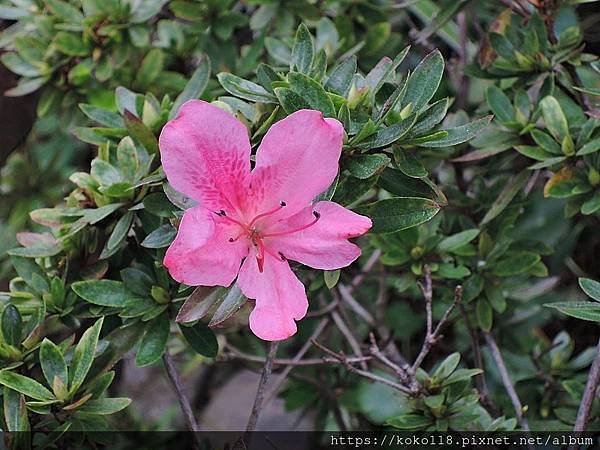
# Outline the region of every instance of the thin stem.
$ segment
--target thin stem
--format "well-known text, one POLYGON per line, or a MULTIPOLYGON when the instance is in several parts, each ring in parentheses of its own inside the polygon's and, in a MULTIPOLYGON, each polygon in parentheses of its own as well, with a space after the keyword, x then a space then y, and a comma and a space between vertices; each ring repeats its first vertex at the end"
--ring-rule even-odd
POLYGON ((201 444, 196 434, 200 430, 192 410, 190 402, 184 392, 180 378, 175 366, 171 355, 166 349, 162 357, 162 358, 166 371, 168 377, 174 389, 179 401, 180 407, 187 425, 188 430, 192 432, 193 437, 194 449, 201 449, 201 444))
POLYGON ((588 377, 582 400, 578 412, 575 424, 573 431, 578 432, 583 432, 586 428, 596 391, 600 382, 600 339, 598 342, 596 355, 591 367, 588 377))
POLYGON ((483 371, 484 369, 482 356, 479 341, 479 337, 475 329, 472 327, 465 309, 462 305, 458 305, 465 324, 469 333, 473 350, 475 366, 483 372, 475 376, 475 378, 480 396, 481 403, 494 413, 497 412, 495 406, 491 401, 489 392, 483 371))
POLYGON ((304 344, 292 360, 292 364, 288 364, 275 381, 269 393, 266 397, 266 404, 268 404, 275 396, 287 377, 296 365, 301 361, 304 356, 312 346, 312 339, 317 339, 322 334, 329 324, 329 318, 325 317, 318 323, 309 339, 304 344))
POLYGON ((246 432, 251 432, 255 430, 262 408, 266 386, 270 377, 279 342, 275 341, 270 343, 269 351, 265 363, 261 376, 258 387, 253 407, 246 428, 246 432))
POLYGON ((527 420, 523 415, 523 407, 514 387, 500 351, 493 337, 488 333, 484 333, 485 340, 490 350, 492 356, 500 374, 502 382, 514 408, 517 420, 523 429, 529 433, 530 429, 527 420))
POLYGON ((339 354, 319 343, 313 340, 313 344, 327 354, 343 363, 346 368, 349 372, 379 383, 385 384, 407 394, 413 394, 412 390, 402 385, 364 370, 359 369, 355 367, 350 363, 348 358, 343 354, 339 354))
MULTIPOLYGON (((357 356, 362 357, 361 347, 359 343, 342 318, 338 311, 334 310, 331 315, 337 327, 348 342, 353 351, 357 356)), ((365 361, 362 361, 360 364, 362 369, 367 370, 367 365, 365 361)))
POLYGON ((455 290, 454 301, 447 309, 433 331, 431 331, 433 327, 432 322, 432 290, 430 273, 426 265, 425 274, 425 285, 421 287, 426 302, 427 322, 427 332, 421 350, 410 369, 410 372, 414 375, 423 362, 425 358, 433 347, 441 337, 441 332, 448 322, 451 314, 456 307, 462 300, 462 286, 456 286, 455 290))

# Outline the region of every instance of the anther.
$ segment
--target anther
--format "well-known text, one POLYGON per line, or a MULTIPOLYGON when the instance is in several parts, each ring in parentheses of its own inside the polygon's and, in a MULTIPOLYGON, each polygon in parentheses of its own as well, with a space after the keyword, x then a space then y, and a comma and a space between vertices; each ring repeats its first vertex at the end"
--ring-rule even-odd
POLYGON ((252 228, 255 225, 258 220, 262 218, 273 214, 281 210, 282 208, 286 206, 286 203, 283 201, 279 201, 279 206, 270 211, 263 213, 259 214, 253 218, 249 224, 248 223, 248 228, 252 228))
POLYGON ((315 218, 315 219, 309 223, 303 226, 299 227, 295 229, 267 234, 263 234, 262 237, 265 238, 287 235, 302 231, 311 227, 317 223, 321 217, 320 213, 316 211, 311 212, 315 218))

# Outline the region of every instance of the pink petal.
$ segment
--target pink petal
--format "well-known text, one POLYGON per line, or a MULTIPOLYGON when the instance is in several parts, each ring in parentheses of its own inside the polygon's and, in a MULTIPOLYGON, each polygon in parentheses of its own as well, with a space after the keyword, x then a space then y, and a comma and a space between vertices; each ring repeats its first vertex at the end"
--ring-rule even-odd
POLYGON ((313 199, 329 187, 337 175, 343 140, 343 128, 340 122, 334 119, 324 119, 321 112, 312 110, 300 110, 271 126, 262 141, 256 155, 256 167, 252 174, 253 195, 257 200, 257 212, 274 209, 281 200, 287 203, 284 214, 288 216, 310 205, 313 199))
POLYGON ((247 241, 243 240, 229 243, 229 238, 238 233, 235 226, 230 226, 225 223, 214 221, 213 213, 202 207, 194 207, 185 211, 175 240, 168 249, 163 262, 174 279, 187 285, 222 286, 229 286, 235 278, 239 270, 241 261, 248 253, 247 241))
POLYGON ((259 272, 256 258, 251 254, 244 262, 240 271, 237 283, 245 296, 256 300, 256 305, 250 316, 249 323, 254 334, 260 338, 269 341, 276 341, 285 339, 296 333, 297 329, 295 321, 304 317, 308 307, 308 302, 303 285, 294 274, 287 263, 269 255, 265 257, 263 272, 259 272))
POLYGON ((314 220, 313 211, 317 211, 321 216, 314 225, 304 230, 286 235, 269 238, 270 243, 265 242, 275 253, 281 252, 286 258, 297 261, 316 269, 332 270, 348 266, 360 256, 361 252, 359 247, 348 241, 348 238, 357 237, 367 232, 372 226, 371 220, 367 217, 359 215, 333 202, 323 201, 318 203, 313 207, 307 208, 291 217, 273 225, 269 233, 298 229, 314 220))
POLYGON ((159 139, 159 144, 163 168, 170 184, 178 191, 194 199, 207 208, 215 210, 232 210, 238 206, 240 188, 245 185, 250 169, 249 155, 251 150, 246 127, 230 114, 222 109, 203 101, 191 100, 182 105, 176 118, 170 121, 164 126, 159 139))

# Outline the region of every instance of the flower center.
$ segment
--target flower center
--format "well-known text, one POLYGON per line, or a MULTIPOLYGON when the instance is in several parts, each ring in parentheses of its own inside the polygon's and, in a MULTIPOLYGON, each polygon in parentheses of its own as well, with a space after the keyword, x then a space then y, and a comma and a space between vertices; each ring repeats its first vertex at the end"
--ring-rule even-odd
POLYGON ((295 233, 302 231, 315 225, 321 217, 320 213, 316 211, 312 212, 314 219, 306 224, 295 228, 269 233, 262 233, 259 229, 258 222, 262 219, 278 212, 286 206, 285 202, 281 201, 278 207, 266 212, 258 214, 247 223, 231 217, 223 210, 215 212, 216 215, 240 227, 241 231, 237 236, 229 238, 229 242, 233 243, 242 238, 248 239, 253 246, 257 249, 257 254, 256 258, 259 270, 259 272, 263 273, 265 254, 269 254, 274 257, 286 261, 285 256, 280 252, 276 255, 264 244, 264 239, 289 235, 295 233))

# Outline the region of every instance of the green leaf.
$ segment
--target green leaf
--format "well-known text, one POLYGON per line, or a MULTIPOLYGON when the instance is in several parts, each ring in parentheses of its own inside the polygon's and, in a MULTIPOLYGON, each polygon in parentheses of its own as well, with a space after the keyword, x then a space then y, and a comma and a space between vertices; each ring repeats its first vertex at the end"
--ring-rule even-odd
POLYGON ((198 65, 184 89, 176 99, 170 112, 169 116, 170 120, 176 116, 180 108, 186 101, 199 98, 206 88, 210 77, 211 67, 210 59, 205 55, 202 56, 198 65))
POLYGON ((407 134, 415 123, 417 118, 417 117, 415 114, 400 122, 394 124, 386 128, 381 129, 373 135, 356 145, 357 148, 362 149, 368 149, 384 147, 400 139, 407 134))
POLYGON ((277 98, 283 108, 288 115, 296 111, 303 109, 310 109, 310 106, 306 100, 295 92, 288 88, 275 88, 274 91, 277 98))
POLYGON ((545 150, 538 146, 520 145, 513 147, 520 153, 532 159, 540 161, 544 161, 549 159, 553 157, 553 155, 545 151, 545 150))
POLYGON ((257 84, 229 73, 222 72, 217 75, 218 80, 225 90, 234 96, 255 102, 262 103, 277 103, 277 98, 261 86, 257 84))
POLYGON ((82 23, 84 19, 83 15, 79 9, 64 1, 60 0, 46 0, 45 5, 52 13, 67 22, 70 22, 74 24, 78 24, 82 23))
MULTIPOLYGON (((22 394, 5 386, 3 390, 3 403, 4 415, 7 431, 14 432, 27 432, 30 430, 30 426, 28 418, 28 413, 25 400, 22 394)), ((29 442, 22 446, 18 445, 18 439, 23 435, 27 440, 29 437, 29 433, 17 433, 14 437, 16 439, 12 443, 15 449, 23 448, 24 449, 29 448, 29 442)))
POLYGON ((231 287, 223 298, 222 302, 213 315, 209 323, 209 327, 218 325, 226 320, 239 310, 246 302, 247 298, 242 293, 239 287, 236 284, 231 287))
POLYGON ((311 109, 319 110, 327 117, 336 117, 336 111, 331 99, 320 83, 301 73, 292 72, 288 74, 288 80, 290 84, 290 89, 300 96, 309 104, 311 109))
POLYGON ((445 238, 438 244, 437 248, 439 252, 452 252, 460 248, 470 242, 478 236, 480 231, 479 229, 468 229, 445 238))
POLYGON ((28 258, 23 257, 19 256, 11 256, 11 262, 14 268, 17 273, 28 285, 32 285, 34 274, 45 279, 45 274, 39 265, 35 261, 28 258))
MULTIPOLYGON (((413 138, 411 137, 419 136, 428 131, 443 120, 446 115, 450 102, 448 98, 445 98, 434 103, 418 116, 418 120, 408 134, 408 137, 413 138)), ((441 137, 448 136, 445 132, 441 137)))
POLYGON ((137 352, 135 361, 137 366, 140 367, 152 364, 161 358, 165 350, 169 335, 170 327, 169 319, 167 314, 163 313, 147 325, 146 330, 140 342, 139 348, 137 352))
POLYGON ((291 65, 290 69, 294 70, 294 68, 298 70, 298 72, 308 75, 311 69, 315 51, 313 39, 307 27, 302 22, 297 29, 291 55, 291 65))
POLYGON ((335 92, 346 98, 351 88, 354 75, 357 69, 357 60, 355 55, 352 56, 344 60, 335 67, 330 74, 325 85, 325 88, 335 92))
POLYGON ((600 305, 590 302, 559 302, 555 303, 547 304, 543 306, 554 308, 566 315, 584 320, 596 322, 600 322, 600 305))
POLYGON ((168 246, 172 243, 175 238, 177 231, 171 224, 163 224, 146 236, 146 238, 142 241, 141 246, 148 248, 163 248, 168 246))
POLYGON ((31 13, 25 9, 18 8, 2 5, 0 5, 0 18, 8 20, 17 20, 28 17, 31 13))
POLYGON ((8 97, 15 97, 24 96, 36 91, 41 87, 47 82, 47 78, 43 77, 37 78, 22 78, 15 87, 11 88, 4 92, 4 95, 8 97))
POLYGON ((384 154, 358 154, 344 159, 343 168, 348 170, 352 176, 361 179, 367 179, 382 171, 390 162, 390 158, 384 154))
POLYGON ((150 154, 158 153, 158 143, 155 136, 149 128, 137 117, 133 113, 126 109, 124 112, 124 118, 126 127, 132 137, 138 140, 150 154))
POLYGON ((438 88, 444 71, 444 60, 439 50, 436 49, 430 53, 422 60, 409 77, 407 81, 407 88, 406 93, 401 103, 401 109, 412 103, 413 111, 418 112, 431 100, 438 88))
POLYGON ((5 370, 1 370, 0 373, 0 384, 19 392, 30 398, 41 401, 49 401, 54 400, 54 395, 42 385, 34 380, 25 376, 5 370))
POLYGON ((392 418, 387 419, 386 423, 391 426, 399 429, 412 430, 421 429, 425 429, 431 425, 432 425, 433 421, 431 418, 421 415, 415 414, 407 414, 392 418))
POLYGON ((503 123, 508 123, 516 121, 515 112, 512 104, 510 100, 502 90, 493 84, 486 90, 486 100, 492 111, 498 120, 503 123))
POLYGON ((529 176, 529 175, 526 171, 522 171, 508 182, 485 215, 481 222, 481 226, 488 223, 498 216, 510 203, 525 184, 529 176))
POLYGON ((71 395, 75 393, 83 383, 94 359, 98 341, 104 318, 102 316, 94 325, 86 330, 75 348, 72 361, 70 365, 69 376, 70 385, 69 392, 71 395))
POLYGON ((141 65, 137 71, 136 81, 142 91, 147 89, 157 78, 164 68, 165 60, 165 54, 160 48, 152 48, 147 54, 142 61, 141 65))
POLYGON ((118 220, 113 230, 106 243, 104 248, 99 257, 99 259, 104 259, 109 257, 117 251, 121 243, 125 240, 133 222, 134 214, 132 211, 128 211, 118 220))
POLYGON ((78 281, 72 284, 72 288, 75 293, 88 302, 97 305, 111 307, 124 307, 133 306, 141 299, 128 290, 123 283, 118 281, 117 280, 100 280, 78 281))
POLYGON ((108 415, 113 414, 126 408, 131 403, 131 399, 127 398, 120 398, 109 398, 93 399, 89 400, 76 410, 77 413, 101 415, 108 415))
POLYGON ((514 252, 506 254, 503 258, 496 262, 492 270, 494 275, 503 277, 517 275, 526 272, 541 260, 541 258, 539 254, 533 252, 523 251, 514 252))
POLYGON ((87 56, 89 52, 88 46, 84 44, 82 37, 73 33, 69 33, 64 31, 59 31, 54 38, 54 43, 58 49, 58 50, 67 55, 77 57, 87 56))
POLYGON ((66 388, 68 384, 68 375, 67 366, 61 351, 56 345, 47 339, 44 339, 40 346, 39 358, 41 367, 45 378, 47 382, 52 388, 57 398, 62 399, 64 394, 66 394, 66 388))
POLYGON ((424 178, 429 174, 417 156, 412 152, 405 150, 400 147, 396 147, 394 150, 394 159, 399 169, 406 175, 413 178, 424 178))
POLYGON ((461 358, 460 353, 454 352, 448 356, 443 360, 432 374, 432 378, 438 381, 445 379, 453 373, 458 366, 461 358))
POLYGON ((13 346, 17 346, 21 343, 22 335, 22 318, 17 308, 12 304, 7 304, 3 311, 1 318, 1 325, 2 335, 6 343, 13 346))
POLYGON ((136 3, 136 8, 132 11, 131 20, 132 23, 142 23, 147 21, 159 13, 168 0, 144 0, 144 1, 136 3))
POLYGON ((596 138, 588 142, 579 149, 576 153, 577 156, 581 156, 591 154, 599 151, 600 149, 600 138, 596 138))
POLYGON ((599 302, 600 302, 600 282, 587 278, 578 278, 579 285, 584 292, 591 298, 599 302))
POLYGON ((323 272, 324 276, 324 280, 326 285, 329 289, 333 289, 331 288, 335 287, 338 282, 340 277, 341 272, 338 268, 338 270, 326 270, 323 272))
POLYGON ((174 207, 167 197, 164 192, 155 192, 146 196, 143 201, 144 208, 150 213, 159 217, 163 217, 168 218, 173 216, 174 207))
POLYGON ((218 343, 214 334, 207 325, 206 325, 198 321, 195 325, 191 326, 180 325, 181 332, 192 349, 201 355, 208 357, 215 357, 218 352, 218 343))
POLYGON ((440 209, 439 205, 433 201, 425 198, 405 197, 397 197, 382 200, 357 208, 357 212, 371 218, 373 222, 373 228, 370 230, 375 233, 391 233, 416 226, 428 221, 436 215, 440 209))
POLYGON ((184 323, 193 322, 200 319, 206 315, 213 305, 222 299, 226 294, 228 292, 226 288, 218 287, 214 287, 198 286, 193 292, 185 301, 180 309, 175 322, 184 323))
POLYGON ((537 129, 533 129, 530 133, 535 142, 542 148, 546 151, 555 155, 562 155, 561 147, 551 136, 546 133, 542 131, 537 129))
POLYGON ((487 300, 481 297, 477 302, 476 309, 476 315, 479 326, 482 330, 486 332, 490 332, 493 324, 493 311, 491 306, 487 300))
POLYGON ((600 191, 597 191, 593 196, 584 202, 581 206, 581 213, 585 215, 590 215, 595 213, 600 210, 600 191))
POLYGON ((431 141, 420 144, 421 147, 435 148, 451 146, 465 142, 473 138, 489 125, 492 118, 492 116, 490 115, 458 127, 444 130, 448 132, 448 134, 439 140, 431 141))
POLYGON ((83 112, 86 116, 104 126, 112 128, 124 128, 125 126, 124 122, 121 116, 117 114, 110 111, 87 104, 79 104, 79 107, 83 112))
POLYGON ((558 142, 562 142, 565 137, 569 135, 569 129, 567 119, 560 104, 557 99, 551 96, 547 96, 541 100, 540 105, 541 106, 545 124, 547 129, 558 142))

